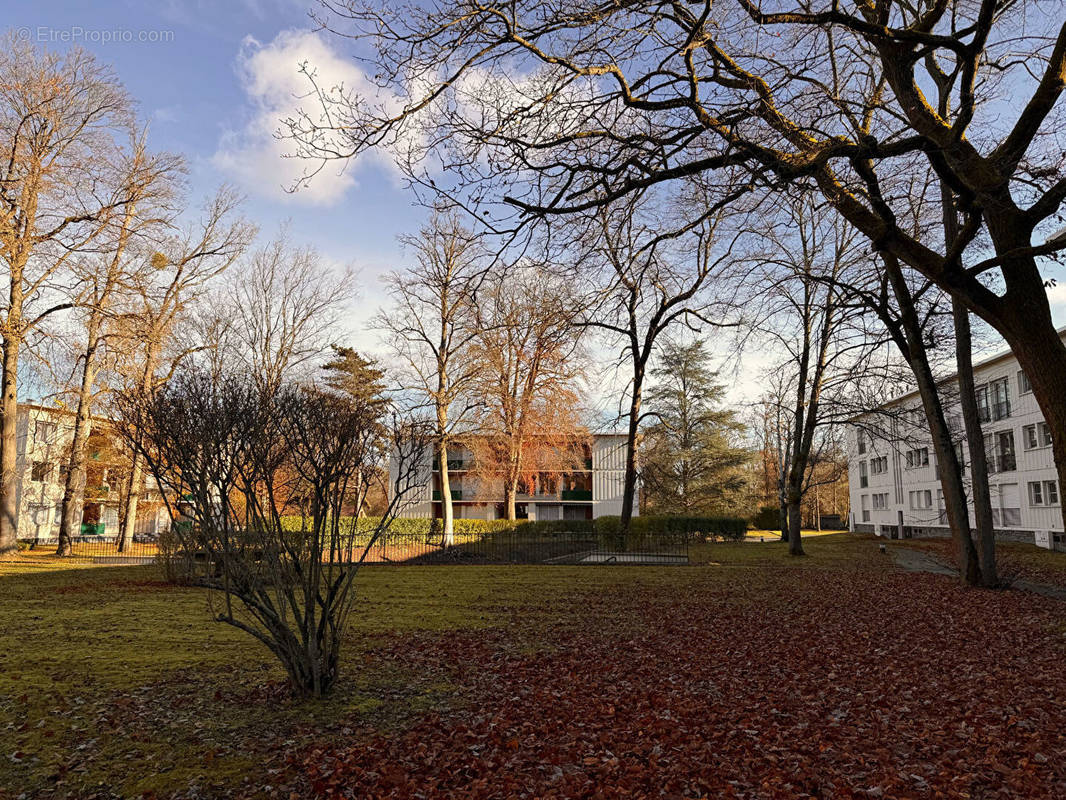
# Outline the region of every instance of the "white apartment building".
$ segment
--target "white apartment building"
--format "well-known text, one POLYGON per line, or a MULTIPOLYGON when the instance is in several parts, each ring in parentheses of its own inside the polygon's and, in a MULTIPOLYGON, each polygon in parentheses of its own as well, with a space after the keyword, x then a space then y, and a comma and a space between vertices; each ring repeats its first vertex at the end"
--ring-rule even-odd
MULTIPOLYGON (((1066 550, 1061 513, 1061 492, 1051 450, 1051 438, 1026 377, 1010 350, 975 364, 975 386, 988 463, 993 519, 997 538, 1032 542, 1042 547, 1066 550)), ((855 417, 848 429, 849 478, 852 530, 897 538, 950 535, 935 457, 920 399, 916 391, 889 402, 879 410, 855 417)), ((962 432, 961 414, 957 403, 946 408, 947 417, 968 473, 970 461, 962 432)))
MULTIPOLYGON (((58 539, 66 474, 74 428, 74 413, 68 410, 23 402, 19 404, 16 419, 17 537, 22 540, 51 544, 58 539)), ((97 419, 89 438, 86 468, 87 473, 79 522, 83 536, 113 539, 118 535, 120 497, 127 478, 127 463, 118 452, 107 420, 97 419)), ((160 496, 154 481, 148 480, 134 535, 154 536, 169 526, 169 516, 159 502, 160 496)))
MULTIPOLYGON (((521 487, 516 499, 516 514, 519 519, 540 520, 580 520, 621 513, 624 477, 626 435, 622 434, 593 434, 574 462, 583 464, 583 469, 571 469, 562 474, 538 474, 532 485, 521 487)), ((449 451, 448 474, 454 512, 456 519, 498 519, 505 517, 504 500, 498 482, 485 483, 478 476, 473 463, 474 455, 469 448, 458 446, 449 451)), ((408 493, 399 516, 411 518, 441 518, 442 512, 439 465, 432 456, 427 455, 418 485, 408 493)), ((394 485, 397 469, 394 456, 390 469, 390 488, 394 485)), ((634 499, 634 515, 640 504, 634 499)))

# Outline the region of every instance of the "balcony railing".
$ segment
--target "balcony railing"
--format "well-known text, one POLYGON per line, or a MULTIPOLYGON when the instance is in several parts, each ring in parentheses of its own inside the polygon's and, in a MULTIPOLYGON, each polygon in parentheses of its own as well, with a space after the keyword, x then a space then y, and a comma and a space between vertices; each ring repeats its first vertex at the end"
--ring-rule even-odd
MULTIPOLYGON (((462 500, 462 490, 450 490, 451 500, 462 500)), ((433 501, 441 501, 441 490, 433 490, 433 501)))
MULTIPOLYGON (((464 469, 464 460, 460 459, 448 459, 447 464, 448 471, 455 470, 460 470, 464 469)), ((439 459, 434 459, 432 463, 432 469, 436 471, 440 469, 440 464, 439 459)))
POLYGON ((561 500, 586 501, 592 501, 592 490, 576 489, 571 490, 563 490, 561 493, 561 500))
POLYGON ((1021 519, 1020 508, 992 508, 993 525, 1001 525, 1004 527, 1016 527, 1021 525, 1021 519))

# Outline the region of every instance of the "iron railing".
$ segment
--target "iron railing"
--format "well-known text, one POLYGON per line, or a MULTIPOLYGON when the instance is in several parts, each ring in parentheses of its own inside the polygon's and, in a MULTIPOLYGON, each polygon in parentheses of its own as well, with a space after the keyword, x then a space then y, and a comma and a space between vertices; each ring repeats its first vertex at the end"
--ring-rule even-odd
MULTIPOLYGON (((679 533, 597 533, 578 523, 574 530, 542 531, 525 531, 521 529, 484 533, 456 533, 448 544, 439 531, 425 533, 387 532, 378 537, 366 552, 362 563, 404 565, 452 564, 652 564, 672 565, 688 563, 690 543, 695 540, 693 534, 679 533)), ((115 537, 75 536, 71 557, 102 563, 142 564, 155 562, 160 553, 157 537, 138 535, 120 551, 115 537)), ((22 540, 23 546, 35 552, 54 553, 59 542, 53 539, 22 540)), ((352 540, 343 556, 344 560, 358 560, 362 555, 368 538, 362 542, 352 540)))
MULTIPOLYGON (((116 561, 116 563, 149 563, 155 560, 159 552, 158 537, 154 535, 134 534, 132 540, 127 542, 120 548, 117 536, 95 535, 81 535, 73 537, 71 558, 101 562, 116 561)), ((20 546, 34 553, 54 553, 58 547, 58 536, 20 539, 20 546)))

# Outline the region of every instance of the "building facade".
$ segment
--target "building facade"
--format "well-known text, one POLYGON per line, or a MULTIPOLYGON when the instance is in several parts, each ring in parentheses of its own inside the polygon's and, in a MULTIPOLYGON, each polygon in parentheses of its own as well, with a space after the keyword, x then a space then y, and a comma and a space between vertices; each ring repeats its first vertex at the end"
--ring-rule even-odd
MULTIPOLYGON (((57 542, 60 526, 67 467, 74 433, 74 413, 68 410, 20 402, 16 419, 17 537, 22 540, 43 543, 57 542)), ((82 535, 113 540, 119 533, 120 500, 128 479, 128 460, 117 443, 106 419, 95 419, 88 443, 86 465, 86 482, 80 509, 80 530, 82 535)), ((153 537, 168 527, 169 518, 157 488, 147 488, 143 495, 134 532, 135 536, 153 537)), ((148 480, 149 487, 155 487, 154 481, 148 480)))
MULTIPOLYGON (((530 520, 582 520, 621 513, 624 479, 626 435, 621 434, 594 434, 573 461, 583 468, 572 468, 560 474, 539 473, 530 485, 521 487, 516 499, 516 517, 530 520)), ((499 519, 505 517, 504 500, 499 482, 485 480, 475 469, 473 452, 468 447, 456 446, 449 451, 448 474, 455 519, 499 519)), ((428 456, 420 468, 418 484, 406 495, 399 516, 411 518, 440 518, 443 513, 440 489, 440 470, 435 458, 428 456)), ((395 483, 397 467, 394 459, 390 469, 390 486, 395 483)), ((635 497, 634 514, 638 513, 639 503, 635 497)))
MULTIPOLYGON (((1046 548, 1066 550, 1061 513, 1062 498, 1052 454, 1050 430, 1045 423, 1027 379, 1009 350, 974 365, 977 404, 985 443, 994 526, 997 538, 1031 542, 1046 548)), ((851 530, 898 538, 950 535, 935 455, 918 392, 912 392, 852 420, 848 430, 849 480, 851 504, 851 530)), ((970 465, 958 401, 945 403, 948 423, 965 469, 967 489, 970 465)), ((957 394, 957 383, 953 377, 942 386, 945 395, 957 394)))

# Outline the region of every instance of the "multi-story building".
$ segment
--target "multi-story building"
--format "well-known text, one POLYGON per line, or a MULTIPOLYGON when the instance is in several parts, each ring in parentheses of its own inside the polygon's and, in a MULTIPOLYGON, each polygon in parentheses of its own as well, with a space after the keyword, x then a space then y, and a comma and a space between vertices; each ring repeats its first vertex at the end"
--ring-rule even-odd
MULTIPOLYGON (((621 434, 593 434, 573 460, 581 468, 569 468, 559 473, 538 473, 529 485, 521 486, 516 499, 516 517, 531 520, 592 519, 600 516, 620 514, 623 497, 626 435, 621 434)), ((475 467, 473 450, 458 445, 449 451, 448 476, 455 517, 459 519, 498 519, 505 517, 504 500, 499 481, 487 480, 475 467)), ((406 496, 400 516, 411 518, 441 518, 442 512, 439 463, 428 455, 420 470, 418 484, 406 496)), ((390 471, 394 482, 398 466, 394 461, 390 471)), ((634 499, 634 514, 640 504, 634 499)))
MULTIPOLYGON (((1031 542, 1045 548, 1066 549, 1061 512, 1062 499, 1051 448, 1051 438, 1026 376, 1009 350, 975 364, 976 398, 984 436, 996 537, 1031 542)), ((848 432, 849 472, 852 530, 893 537, 942 536, 950 535, 937 465, 920 399, 916 390, 852 420, 848 432)), ((967 473, 970 462, 957 401, 946 407, 948 422, 967 473)), ((946 395, 958 391, 954 377, 943 384, 946 395)))
MULTIPOLYGON (((19 539, 50 543, 58 538, 67 468, 74 427, 74 413, 68 410, 20 402, 16 418, 17 535, 19 539)), ((120 496, 128 474, 128 463, 115 441, 107 419, 96 419, 89 440, 86 467, 86 482, 80 510, 80 526, 82 534, 95 537, 114 538, 118 535, 120 496)), ((166 528, 170 517, 162 506, 157 487, 145 492, 135 528, 136 535, 153 535, 166 528)))

